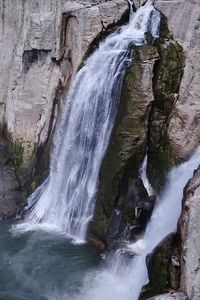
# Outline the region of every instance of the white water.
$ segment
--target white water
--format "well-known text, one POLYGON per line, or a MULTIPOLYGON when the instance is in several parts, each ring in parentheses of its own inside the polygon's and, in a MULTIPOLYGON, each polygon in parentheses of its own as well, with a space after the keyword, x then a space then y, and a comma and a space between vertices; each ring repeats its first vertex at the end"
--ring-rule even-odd
POLYGON ((128 0, 129 5, 130 9, 130 20, 131 22, 134 16, 133 4, 133 0, 128 0))
POLYGON ((139 172, 139 174, 144 186, 145 187, 147 192, 149 196, 151 196, 155 194, 153 188, 150 183, 147 176, 147 155, 146 155, 143 162, 139 172))
POLYGON ((83 290, 83 294, 76 299, 80 300, 131 300, 138 300, 142 287, 148 283, 148 276, 146 264, 146 258, 148 254, 152 253, 156 246, 166 237, 171 233, 176 232, 178 219, 181 212, 183 193, 184 188, 189 180, 193 175, 194 170, 200 165, 200 146, 188 161, 172 169, 168 174, 165 187, 158 199, 151 218, 144 235, 142 239, 133 244, 127 244, 126 248, 117 250, 113 255, 109 255, 108 261, 110 261, 108 267, 94 276, 94 274, 88 277, 83 290), (130 254, 137 254, 136 256, 131 258, 130 254))
POLYGON ((116 33, 107 38, 105 42, 101 44, 98 50, 87 60, 85 65, 78 73, 70 89, 68 98, 65 105, 60 122, 57 128, 52 147, 49 178, 28 198, 28 207, 25 222, 17 226, 17 230, 30 230, 41 229, 59 231, 71 237, 77 241, 83 241, 86 236, 88 224, 92 217, 95 203, 95 195, 97 187, 99 171, 103 157, 107 147, 115 118, 119 101, 122 83, 125 71, 131 60, 130 57, 130 45, 136 44, 137 45, 145 44, 144 32, 149 31, 154 37, 158 35, 159 31, 160 15, 152 5, 149 0, 147 4, 136 12, 128 25, 123 27, 118 34, 116 33))

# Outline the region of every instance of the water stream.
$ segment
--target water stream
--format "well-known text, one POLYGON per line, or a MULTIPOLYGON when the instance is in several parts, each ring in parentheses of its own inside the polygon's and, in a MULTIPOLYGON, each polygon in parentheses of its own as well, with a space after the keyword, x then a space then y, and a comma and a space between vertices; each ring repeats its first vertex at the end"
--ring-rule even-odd
POLYGON ((151 196, 155 194, 153 188, 150 183, 147 176, 147 162, 148 158, 147 155, 146 155, 143 162, 141 167, 139 171, 139 174, 145 188, 149 196, 151 196))
POLYGON ((143 237, 135 243, 126 242, 126 247, 123 242, 123 248, 109 254, 107 258, 107 266, 102 270, 92 273, 92 277, 85 284, 85 288, 81 290, 81 296, 79 296, 78 300, 113 300, 138 300, 142 287, 148 283, 148 275, 146 263, 147 256, 152 253, 156 246, 157 246, 171 233, 176 232, 178 219, 180 215, 181 211, 183 194, 183 190, 190 178, 192 178, 194 170, 199 167, 200 161, 200 146, 195 152, 190 159, 179 166, 172 169, 168 174, 164 190, 158 198, 149 223, 143 237))
POLYGON ((13 235, 10 231, 11 224, 7 222, 1 222, 0 229, 0 300, 72 300, 80 292, 84 285, 84 280, 88 272, 95 272, 100 266, 101 258, 96 248, 89 244, 77 245, 72 244, 65 236, 58 235, 51 232, 37 231, 27 232, 21 235, 13 235))

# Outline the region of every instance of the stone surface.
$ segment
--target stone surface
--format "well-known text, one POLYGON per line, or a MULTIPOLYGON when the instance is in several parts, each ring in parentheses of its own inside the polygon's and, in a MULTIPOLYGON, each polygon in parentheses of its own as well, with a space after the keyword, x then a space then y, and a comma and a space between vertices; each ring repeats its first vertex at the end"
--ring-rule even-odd
POLYGON ((153 86, 154 94, 154 103, 153 101, 149 122, 148 164, 148 172, 150 181, 155 190, 159 190, 162 189, 165 179, 166 172, 167 172, 171 169, 172 165, 176 163, 172 149, 173 145, 171 143, 169 136, 169 124, 171 116, 173 113, 175 104, 177 100, 179 90, 184 67, 184 57, 182 48, 172 37, 169 31, 166 23, 166 19, 162 17, 160 32, 160 37, 158 45, 159 57, 160 57, 154 68, 153 86))
POLYGON ((149 273, 149 283, 143 290, 142 295, 147 295, 148 296, 160 294, 172 290, 178 290, 180 287, 180 276, 181 272, 180 267, 180 238, 178 234, 172 234, 163 240, 161 244, 156 248, 152 256, 149 257, 148 269, 149 273))
POLYGON ((144 4, 147 0, 133 0, 133 3, 137 9, 144 4))
MULTIPOLYGON (((34 0, 2 0, 0 4, 0 129, 0 136, 4 136, 10 150, 11 159, 16 162, 13 164, 14 172, 7 177, 15 174, 20 181, 23 189, 28 195, 27 186, 36 169, 35 180, 32 185, 33 189, 41 179, 44 167, 48 164, 48 155, 51 144, 51 134, 55 126, 58 115, 61 111, 60 104, 64 102, 68 88, 72 79, 95 38, 103 38, 109 28, 115 26, 127 12, 128 4, 126 0, 107 1, 103 0, 84 0, 80 1, 60 0, 48 0, 44 1, 34 0)), ((5 186, 6 171, 3 165, 0 177, 0 185, 5 186)), ((9 181, 12 182, 11 178, 6 182, 8 186, 6 192, 8 198, 11 193, 9 181)), ((14 190, 16 185, 13 183, 14 190)))
POLYGON ((171 292, 173 293, 169 293, 165 294, 152 297, 147 299, 148 300, 186 300, 188 299, 186 295, 183 294, 185 293, 177 292, 171 292))
POLYGON ((22 201, 23 197, 20 185, 16 177, 15 171, 15 167, 14 165, 15 163, 11 158, 9 154, 8 148, 5 143, 1 138, 0 140, 0 219, 5 218, 13 217, 16 213, 22 201))
MULTIPOLYGON (((166 133, 169 141, 164 145, 170 148, 170 155, 171 163, 177 163, 188 157, 197 146, 200 140, 200 107, 199 103, 200 97, 200 38, 200 9, 198 0, 193 0, 189 1, 185 0, 156 0, 155 5, 167 18, 167 23, 170 31, 173 35, 173 39, 179 43, 183 48, 184 60, 185 67, 179 88, 175 95, 175 101, 167 122, 165 121, 167 128, 166 133)), ((200 226, 199 222, 200 206, 200 198, 199 181, 200 175, 198 171, 186 189, 185 194, 185 200, 180 224, 180 228, 182 236, 182 261, 181 268, 182 272, 181 281, 181 289, 187 293, 189 299, 200 299, 200 284, 199 265, 200 253, 199 238, 200 226)))
POLYGON ((7 135, 12 140, 23 145, 24 150, 22 163, 24 168, 29 168, 34 159, 35 152, 39 146, 44 144, 49 136, 56 119, 59 103, 55 103, 55 98, 58 90, 62 85, 67 88, 71 78, 76 73, 77 69, 94 38, 108 27, 118 22, 128 7, 126 0, 107 1, 85 1, 49 0, 45 1, 31 0, 26 1, 18 0, 0 1, 0 119, 1 128, 6 129, 7 135))
POLYGON ((112 215, 114 209, 117 207, 123 210, 125 219, 129 219, 133 223, 132 211, 134 210, 129 203, 129 193, 135 180, 138 175, 139 169, 143 159, 145 150, 147 144, 148 124, 149 115, 151 104, 154 99, 152 85, 153 70, 155 62, 158 58, 157 48, 152 46, 146 46, 136 51, 133 64, 129 69, 125 78, 122 91, 121 100, 115 125, 110 143, 104 160, 101 168, 99 190, 97 197, 96 213, 92 224, 93 234, 101 239, 105 240, 109 219, 112 215))
POLYGON ((200 108, 199 104, 200 86, 199 84, 200 80, 200 15, 199 0, 175 0, 171 1, 165 0, 156 0, 155 5, 167 18, 169 28, 172 33, 175 40, 183 47, 185 59, 185 68, 178 95, 169 124, 168 131, 172 153, 173 157, 178 161, 188 156, 195 148, 198 144, 200 139, 200 108))
POLYGON ((194 173, 194 177, 190 181, 187 186, 184 193, 183 208, 182 216, 180 222, 180 228, 182 240, 182 254, 181 267, 182 271, 181 282, 181 288, 185 290, 190 300, 196 300, 200 299, 200 242, 200 217, 199 219, 200 211, 200 168, 194 173))

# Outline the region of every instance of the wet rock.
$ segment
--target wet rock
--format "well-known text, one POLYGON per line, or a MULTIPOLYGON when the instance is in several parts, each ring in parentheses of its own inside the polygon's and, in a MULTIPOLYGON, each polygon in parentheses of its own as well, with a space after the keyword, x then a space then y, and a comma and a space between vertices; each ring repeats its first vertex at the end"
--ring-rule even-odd
POLYGON ((150 181, 155 190, 159 191, 163 186, 166 174, 177 161, 175 159, 172 152, 172 146, 170 142, 168 127, 172 114, 174 110, 174 106, 177 100, 180 85, 184 67, 184 62, 183 49, 177 42, 173 40, 167 26, 165 17, 162 15, 161 28, 161 37, 159 40, 158 49, 160 58, 156 64, 154 70, 153 87, 155 100, 153 103, 149 123, 149 127, 148 164, 148 173, 150 181))
POLYGON ((23 198, 23 196, 19 182, 16 175, 15 169, 15 165, 13 159, 9 155, 9 151, 7 146, 5 142, 1 136, 0 141, 0 219, 6 219, 15 216, 17 212, 18 208, 22 202, 23 198))
POLYGON ((91 244, 95 245, 98 250, 103 253, 106 249, 105 245, 106 244, 97 239, 91 238, 88 239, 88 240, 91 244))
POLYGON ((168 133, 172 157, 177 161, 179 161, 190 155, 199 143, 200 137, 200 128, 199 123, 200 117, 199 102, 200 84, 199 86, 200 78, 200 27, 198 26, 199 22, 199 1, 194 0, 190 1, 184 0, 180 1, 176 0, 172 1, 162 0, 156 0, 155 5, 167 18, 168 25, 173 37, 183 48, 185 59, 185 66, 183 76, 177 98, 174 104, 174 107, 169 122, 168 129, 168 133))
POLYGON ((137 9, 146 3, 147 0, 133 0, 133 2, 134 4, 137 9))
MULTIPOLYGON (((133 202, 140 201, 136 194, 131 195, 130 191, 131 181, 138 177, 139 169, 144 157, 144 153, 147 142, 148 125, 148 121, 151 104, 154 98, 153 96, 152 83, 153 69, 155 62, 158 58, 157 48, 150 46, 146 46, 137 48, 134 58, 134 63, 129 68, 124 81, 123 89, 118 114, 116 120, 115 126, 107 152, 101 168, 99 190, 97 197, 96 211, 92 225, 93 234, 97 236, 101 231, 101 239, 104 235, 105 239, 109 220, 115 208, 122 208, 122 206, 128 207, 128 202, 130 205, 130 211, 128 208, 125 213, 125 219, 131 219, 133 215, 137 214, 133 202)), ((142 195, 140 200, 145 202, 142 195)), ((138 207, 138 212, 142 209, 138 207)))
POLYGON ((67 90, 72 76, 75 74, 90 45, 97 35, 120 20, 123 14, 128 8, 128 4, 126 0, 105 1, 61 1, 55 0, 39 1, 35 0, 27 1, 13 1, 9 0, 0 2, 0 29, 1 33, 0 46, 0 71, 1 75, 0 80, 0 126, 6 133, 8 141, 22 144, 24 150, 23 155, 22 165, 24 172, 28 171, 31 175, 35 165, 36 153, 39 148, 44 146, 53 130, 56 122, 59 110, 59 102, 55 104, 60 80, 62 81, 63 87, 67 90))
POLYGON ((149 32, 145 32, 144 35, 145 38, 147 43, 150 45, 152 45, 154 39, 151 33, 149 32))
POLYGON ((152 297, 147 299, 148 300, 186 300, 188 299, 186 295, 184 293, 180 292, 173 292, 172 290, 172 292, 165 294, 152 297))
POLYGON ((149 283, 143 290, 142 295, 142 299, 146 299, 148 297, 166 292, 170 290, 178 290, 180 286, 180 252, 181 254, 180 245, 180 236, 175 234, 165 239, 155 250, 154 253, 147 258, 148 269, 149 273, 149 283))
POLYGON ((149 197, 145 188, 140 178, 135 179, 129 179, 129 184, 127 195, 119 199, 117 206, 118 208, 114 209, 112 213, 108 223, 107 235, 107 241, 109 248, 111 248, 123 241, 126 240, 136 241, 142 234, 151 215, 153 209, 154 203, 155 198, 149 197))
POLYGON ((182 244, 181 267, 181 288, 187 293, 189 300, 195 300, 200 299, 200 242, 200 220, 199 216, 200 212, 200 169, 194 172, 194 176, 189 182, 184 192, 183 206, 183 210, 180 221, 179 226, 181 234, 182 244))

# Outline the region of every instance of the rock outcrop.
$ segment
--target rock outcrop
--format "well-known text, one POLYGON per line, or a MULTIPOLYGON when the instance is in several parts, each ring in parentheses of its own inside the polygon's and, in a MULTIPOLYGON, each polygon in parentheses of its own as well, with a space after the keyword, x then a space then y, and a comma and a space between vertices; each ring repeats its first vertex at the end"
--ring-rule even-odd
MULTIPOLYGON (((170 31, 173 35, 173 39, 177 41, 183 48, 184 60, 184 70, 179 89, 175 94, 175 100, 167 124, 168 147, 170 147, 170 158, 172 164, 177 163, 187 158, 199 144, 200 138, 200 122, 199 114, 200 108, 199 104, 200 84, 200 53, 199 49, 200 23, 200 18, 199 1, 193 0, 188 2, 184 0, 178 1, 156 0, 155 5, 167 18, 167 23, 170 31)), ((198 242, 200 237, 199 234, 199 222, 198 218, 200 211, 200 197, 199 182, 200 174, 198 169, 185 191, 183 210, 180 222, 180 228, 182 239, 181 287, 181 288, 187 295, 189 299, 200 299, 200 292, 199 288, 200 284, 199 269, 200 247, 198 242)))
MULTIPOLYGON (((18 151, 18 156, 12 156, 11 153, 12 150, 7 148, 9 147, 4 142, 0 137, 0 220, 5 218, 7 219, 12 217, 15 216, 16 212, 18 209, 20 205, 23 198, 23 194, 18 180, 16 175, 15 168, 17 161, 21 159, 20 154, 18 151)), ((13 148, 16 145, 12 145, 13 148)))
MULTIPOLYGON (((181 250, 180 243, 180 238, 178 234, 173 234, 168 237, 156 248, 154 252, 149 259, 148 267, 149 273, 149 282, 147 286, 143 290, 142 295, 146 295, 150 297, 151 296, 170 291, 174 291, 179 290, 180 286, 180 276, 181 272, 180 265, 180 254, 181 250)), ((146 297, 143 298, 146 299, 146 297)))
POLYGON ((139 205, 139 201, 150 202, 145 200, 148 196, 143 186, 138 189, 137 178, 139 174, 139 168, 143 160, 147 144, 148 132, 148 125, 149 115, 151 108, 152 101, 154 100, 152 84, 153 70, 155 62, 158 58, 157 48, 153 46, 146 46, 144 47, 135 49, 135 53, 133 63, 129 68, 125 77, 118 114, 108 150, 102 165, 100 176, 99 191, 97 197, 96 211, 92 225, 92 233, 95 237, 105 241, 107 229, 109 231, 109 224, 113 224, 113 220, 114 216, 121 217, 125 226, 128 224, 134 227, 139 225, 134 216, 134 210, 140 209, 139 205), (115 215, 115 209, 122 211, 123 218, 120 214, 115 215), (140 201, 135 199, 135 193, 139 193, 140 201), (110 217, 112 222, 110 223, 110 217))
POLYGON ((0 123, 6 134, 9 139, 23 146, 23 168, 27 169, 33 161, 33 157, 38 147, 46 142, 53 127, 57 114, 59 102, 55 103, 57 91, 62 86, 68 86, 70 79, 75 73, 90 45, 98 34, 106 30, 107 27, 117 23, 127 10, 128 6, 126 0, 107 1, 59 1, 55 0, 41 1, 1 1, 0 8, 0 29, 1 33, 0 46, 0 123))
MULTIPOLYGON (((27 185, 36 167, 41 168, 35 160, 45 151, 45 146, 49 140, 55 126, 59 111, 60 103, 64 101, 70 82, 77 70, 95 38, 103 36, 107 29, 117 24, 126 13, 128 8, 127 0, 105 1, 92 0, 84 1, 53 0, 41 1, 36 0, 18 1, 9 0, 0 2, 0 100, 0 124, 1 134, 5 138, 9 148, 19 150, 22 159, 15 164, 15 170, 21 185, 27 185)), ((49 149, 44 153, 47 161, 49 149)), ((19 155, 12 152, 13 157, 19 155)), ((44 158, 39 160, 44 162, 44 158)))
POLYGON ((154 100, 151 111, 149 123, 148 159, 148 172, 151 183, 155 189, 160 190, 164 184, 166 172, 170 170, 172 166, 176 161, 172 152, 172 147, 169 135, 169 122, 174 110, 174 106, 177 100, 179 90, 184 67, 184 62, 183 49, 173 38, 167 26, 166 18, 162 15, 160 30, 160 37, 158 45, 159 59, 154 68, 153 88, 154 94, 154 100))
POLYGON ((199 86, 200 78, 200 67, 199 69, 200 61, 200 21, 199 0, 193 0, 189 1, 185 0, 180 1, 176 0, 171 1, 163 0, 157 0, 155 3, 156 8, 160 10, 167 18, 169 28, 173 35, 173 38, 183 47, 185 59, 185 66, 183 76, 180 87, 169 122, 168 132, 172 154, 175 160, 179 162, 190 154, 196 147, 199 143, 200 139, 200 109, 199 104, 200 84, 199 86))
POLYGON ((180 292, 174 293, 173 292, 171 293, 160 295, 146 299, 149 300, 186 300, 188 299, 186 295, 184 293, 180 292))
POLYGON ((194 177, 190 181, 185 189, 184 193, 183 208, 182 216, 180 222, 180 229, 182 241, 181 271, 181 288, 187 293, 189 300, 196 300, 200 299, 200 242, 200 220, 199 216, 200 212, 200 168, 194 173, 194 177))

